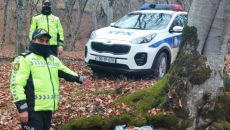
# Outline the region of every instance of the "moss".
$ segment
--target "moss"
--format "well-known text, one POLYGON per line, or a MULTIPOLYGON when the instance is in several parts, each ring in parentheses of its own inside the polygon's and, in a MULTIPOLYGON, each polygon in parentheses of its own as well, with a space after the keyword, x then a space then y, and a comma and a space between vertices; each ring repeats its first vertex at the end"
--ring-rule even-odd
POLYGON ((215 122, 219 122, 221 119, 222 121, 229 120, 230 118, 230 110, 229 105, 230 107, 230 95, 226 94, 223 96, 221 96, 216 99, 215 104, 214 110, 211 110, 207 112, 204 112, 200 113, 200 116, 204 119, 209 119, 215 122))
POLYGON ((225 130, 230 130, 230 123, 226 121, 222 121, 221 124, 223 125, 224 129, 225 130))
POLYGON ((94 115, 92 116, 91 116, 88 118, 80 118, 77 120, 73 120, 71 121, 67 124, 57 129, 62 130, 93 130, 91 129, 96 130, 101 130, 100 124, 101 118, 100 116, 94 115))
POLYGON ((182 40, 180 45, 180 49, 177 56, 177 60, 173 63, 173 65, 170 70, 170 73, 176 73, 176 75, 182 78, 183 77, 189 77, 189 81, 193 84, 198 84, 198 85, 203 83, 210 77, 211 73, 211 69, 208 67, 207 67, 205 62, 208 60, 203 56, 199 54, 196 50, 199 41, 197 39, 197 30, 196 28, 192 26, 192 27, 187 26, 183 29, 182 40))
POLYGON ((124 124, 128 126, 142 126, 146 124, 146 120, 142 120, 138 118, 137 118, 134 116, 132 116, 128 114, 121 114, 123 115, 113 117, 107 118, 102 121, 101 125, 104 130, 108 130, 110 127, 110 129, 116 126, 117 125, 122 125, 124 124))
POLYGON ((230 106, 229 108, 230 104, 230 95, 228 94, 223 95, 225 96, 218 97, 217 101, 216 102, 215 108, 215 112, 220 115, 219 119, 221 117, 229 121, 230 121, 230 106))
POLYGON ((180 108, 175 108, 174 111, 177 116, 178 117, 184 119, 188 119, 189 117, 189 113, 186 109, 180 108))
POLYGON ((73 113, 73 111, 74 110, 70 109, 69 108, 68 113, 73 113))
POLYGON ((179 123, 175 114, 171 114, 166 116, 165 117, 161 111, 160 113, 159 113, 155 115, 151 115, 147 117, 148 123, 148 125, 151 125, 155 127, 163 127, 168 128, 172 130, 179 130, 179 128, 178 123, 179 123))
POLYGON ((185 130, 187 128, 192 126, 194 121, 194 118, 189 118, 187 119, 182 119, 180 123, 180 130, 185 130))
POLYGON ((224 128, 221 123, 213 122, 212 126, 218 130, 224 130, 224 128))
POLYGON ((192 26, 191 27, 186 25, 183 30, 182 35, 182 39, 180 45, 180 47, 177 57, 182 53, 180 52, 184 52, 184 50, 188 50, 188 49, 192 52, 196 51, 199 41, 197 37, 197 31, 196 27, 192 26))
POLYGON ((76 96, 81 96, 83 94, 81 92, 77 91, 76 92, 76 96))
POLYGON ((152 109, 150 108, 155 108, 160 107, 160 105, 164 103, 166 99, 165 94, 163 91, 165 86, 167 86, 167 78, 164 78, 158 82, 153 86, 152 87, 143 89, 135 92, 124 97, 121 97, 114 102, 114 104, 116 103, 120 104, 123 103, 129 106, 134 115, 138 115, 139 113, 146 114, 148 110, 152 109))

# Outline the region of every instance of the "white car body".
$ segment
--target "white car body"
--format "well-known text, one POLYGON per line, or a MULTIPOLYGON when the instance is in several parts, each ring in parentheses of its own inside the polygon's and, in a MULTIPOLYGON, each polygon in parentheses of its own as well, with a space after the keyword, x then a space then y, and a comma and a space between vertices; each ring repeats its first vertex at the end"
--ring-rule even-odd
MULTIPOLYGON (((158 30, 145 30, 131 29, 117 28, 110 26, 103 28, 97 30, 93 32, 96 37, 90 38, 86 45, 86 49, 85 60, 86 64, 93 69, 98 69, 118 72, 127 73, 135 72, 139 73, 140 72, 145 72, 143 73, 149 72, 153 69, 153 65, 156 60, 157 56, 164 50, 167 54, 167 71, 171 63, 175 60, 180 45, 182 28, 179 32, 170 32, 170 28, 175 19, 178 15, 183 16, 186 18, 187 12, 176 11, 168 10, 141 10, 139 11, 135 11, 129 14, 136 13, 161 13, 168 14, 172 15, 171 19, 168 24, 164 29, 158 30), (146 35, 150 35, 154 37, 152 40, 146 43, 134 44, 136 43, 131 43, 133 39, 148 36, 146 35), (146 53, 147 60, 145 64, 138 65, 137 61, 134 59, 139 60, 134 56, 140 53, 137 57, 142 57, 146 53), (124 50, 128 51, 125 53, 124 52, 124 50), (156 34, 155 36, 151 34, 156 34)), ((185 23, 183 20, 183 27, 185 23)), ((175 31, 178 27, 176 25, 175 31)))

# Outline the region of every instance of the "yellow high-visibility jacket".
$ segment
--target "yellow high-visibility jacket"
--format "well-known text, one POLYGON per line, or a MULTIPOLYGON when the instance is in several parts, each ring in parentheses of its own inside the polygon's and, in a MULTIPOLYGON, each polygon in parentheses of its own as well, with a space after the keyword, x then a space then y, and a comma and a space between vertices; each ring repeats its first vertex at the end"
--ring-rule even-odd
POLYGON ((59 77, 71 82, 75 82, 82 83, 83 77, 72 71, 65 66, 56 56, 50 55, 46 58, 40 55, 33 52, 28 52, 22 54, 16 58, 13 63, 13 68, 11 77, 10 90, 13 96, 13 99, 16 105, 19 112, 26 111, 24 110, 33 111, 53 111, 58 108, 59 94, 59 77))
POLYGON ((58 17, 52 14, 48 15, 45 15, 40 13, 33 16, 32 21, 30 28, 30 32, 29 36, 30 38, 30 42, 32 39, 32 35, 34 31, 38 28, 42 28, 48 31, 51 36, 50 43, 50 45, 57 45, 62 48, 63 46, 64 37, 63 30, 61 23, 58 17))

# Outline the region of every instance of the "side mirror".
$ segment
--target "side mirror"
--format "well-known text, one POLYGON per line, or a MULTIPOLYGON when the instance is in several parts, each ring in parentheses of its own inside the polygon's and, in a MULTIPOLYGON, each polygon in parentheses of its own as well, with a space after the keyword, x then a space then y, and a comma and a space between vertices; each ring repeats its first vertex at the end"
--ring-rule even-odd
POLYGON ((183 29, 184 28, 180 26, 177 26, 173 27, 173 28, 172 32, 181 33, 183 29))
POLYGON ((116 23, 114 22, 109 25, 112 26, 116 23))

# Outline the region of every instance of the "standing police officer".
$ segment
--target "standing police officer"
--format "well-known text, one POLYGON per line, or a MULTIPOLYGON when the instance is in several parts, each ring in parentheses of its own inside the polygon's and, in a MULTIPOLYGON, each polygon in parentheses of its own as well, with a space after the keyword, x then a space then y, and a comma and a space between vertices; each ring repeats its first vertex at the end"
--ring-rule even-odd
POLYGON ((55 56, 60 55, 63 53, 63 44, 64 38, 63 29, 60 21, 59 18, 51 13, 51 2, 48 0, 43 0, 42 3, 42 9, 41 13, 37 14, 33 16, 32 21, 30 28, 30 40, 32 40, 32 35, 34 31, 38 28, 42 28, 48 31, 51 36, 50 43, 50 47, 49 47, 51 51, 52 51, 55 56))
POLYGON ((84 77, 72 71, 65 66, 57 57, 50 54, 49 47, 49 41, 51 37, 47 31, 43 29, 36 29, 32 35, 32 40, 29 48, 29 52, 23 53, 14 60, 13 66, 13 70, 11 75, 11 79, 10 90, 13 96, 14 102, 18 110, 21 124, 23 130, 49 130, 51 125, 52 111, 56 111, 58 107, 59 97, 59 77, 71 82, 77 82, 86 85, 92 84, 88 77, 84 77))

